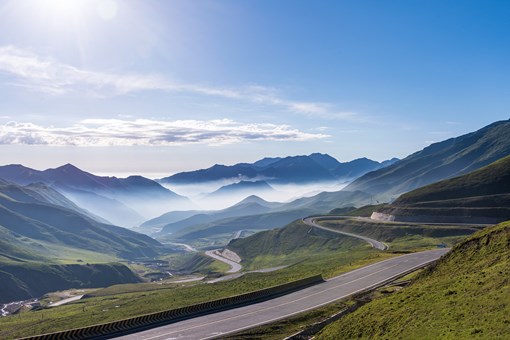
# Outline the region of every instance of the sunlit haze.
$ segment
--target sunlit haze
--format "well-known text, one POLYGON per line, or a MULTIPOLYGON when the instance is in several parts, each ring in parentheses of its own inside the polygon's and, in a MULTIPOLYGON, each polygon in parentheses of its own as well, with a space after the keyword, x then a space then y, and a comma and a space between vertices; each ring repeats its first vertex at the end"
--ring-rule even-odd
POLYGON ((327 153, 341 161, 364 157, 380 161, 393 157, 401 158, 432 143, 468 132, 494 121, 508 118, 509 44, 508 3, 466 1, 460 6, 455 1, 434 1, 420 2, 397 1, 372 3, 355 1, 228 1, 8 0, 0 4, 0 69, 0 147, 3 164, 19 163, 42 170, 71 162, 87 171, 110 175, 141 174, 154 178, 213 165, 255 161, 264 157, 327 153))

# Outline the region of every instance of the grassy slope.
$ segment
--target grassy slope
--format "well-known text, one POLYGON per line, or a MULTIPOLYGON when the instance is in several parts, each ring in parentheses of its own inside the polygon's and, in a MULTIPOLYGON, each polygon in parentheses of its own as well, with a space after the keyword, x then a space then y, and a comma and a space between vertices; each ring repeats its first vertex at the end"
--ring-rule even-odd
POLYGON ((510 132, 510 120, 495 122, 479 130, 462 136, 435 143, 420 151, 415 153, 396 163, 383 169, 371 172, 359 178, 345 188, 347 190, 359 190, 381 195, 385 198, 394 198, 403 193, 446 178, 471 172, 510 154, 510 140, 508 136, 510 132))
POLYGON ((36 312, 28 312, 0 319, 0 338, 11 338, 94 324, 187 305, 255 290, 320 273, 327 277, 331 277, 367 264, 385 259, 393 255, 372 249, 364 243, 344 238, 321 237, 320 234, 308 233, 310 227, 297 223, 291 226, 288 232, 283 232, 280 244, 293 237, 290 233, 295 232, 304 240, 299 247, 280 247, 281 251, 287 255, 270 255, 266 258, 244 263, 249 266, 298 263, 290 267, 269 273, 252 273, 235 280, 209 284, 169 284, 147 283, 136 285, 117 285, 90 295, 98 295, 73 304, 36 312), (306 251, 309 245, 314 251, 306 251))
POLYGON ((0 280, 2 283, 2 288, 0 291, 0 301, 7 302, 26 299, 29 297, 37 297, 51 291, 62 290, 72 288, 84 288, 103 287, 120 283, 137 282, 141 281, 129 268, 121 264, 116 264, 64 265, 50 265, 30 262, 21 264, 0 264, 0 280))
MULTIPOLYGON (((213 237, 217 235, 231 232, 232 233, 242 229, 270 229, 284 226, 293 221, 307 216, 311 214, 325 213, 339 206, 360 206, 369 202, 371 198, 368 194, 358 191, 351 192, 343 191, 335 192, 323 192, 314 196, 297 199, 291 202, 276 207, 269 212, 265 213, 250 214, 250 216, 242 216, 223 219, 210 222, 191 224, 186 224, 185 228, 177 230, 171 235, 159 237, 158 239, 171 239, 190 240, 207 237, 213 237)), ((166 227, 171 227, 182 226, 185 220, 166 227)), ((201 215, 205 222, 210 217, 201 215)), ((198 221, 200 216, 195 217, 198 221)))
POLYGON ((0 301, 5 302, 36 297, 51 291, 71 288, 100 287, 111 284, 141 281, 126 266, 118 264, 105 264, 124 257, 130 258, 158 255, 157 249, 163 247, 158 242, 144 235, 135 233, 126 229, 100 223, 79 212, 61 195, 42 185, 33 185, 25 187, 6 183, 0 183, 0 288, 0 301), (97 263, 88 266, 84 263, 97 263))
POLYGON ((148 288, 139 292, 122 293, 131 289, 123 289, 123 285, 108 291, 111 295, 101 296, 78 301, 79 302, 55 308, 32 312, 25 312, 17 315, 0 318, 0 338, 9 339, 96 324, 188 305, 247 292, 272 286, 305 277, 315 273, 325 272, 328 276, 339 274, 352 269, 387 258, 387 254, 372 252, 346 258, 341 254, 335 258, 331 256, 304 262, 292 267, 269 273, 257 273, 247 274, 239 279, 211 284, 186 284, 182 285, 170 284, 165 285, 151 284, 141 284, 148 288))
POLYGON ((241 262, 246 269, 256 269, 273 267, 283 265, 295 265, 295 270, 303 270, 312 273, 321 273, 326 277, 330 277, 338 273, 336 269, 339 265, 343 266, 367 258, 388 256, 371 248, 365 243, 356 239, 332 234, 315 228, 311 228, 300 221, 296 221, 283 228, 260 232, 247 238, 232 240, 227 247, 239 254, 243 260, 241 262))
POLYGON ((431 184, 402 195, 391 205, 382 208, 377 211, 400 216, 465 216, 494 218, 497 222, 510 219, 510 155, 478 170, 465 175, 431 184))
POLYGON ((435 183, 412 191, 401 196, 395 201, 394 205, 409 204, 430 201, 449 200, 453 199, 510 193, 510 155, 478 170, 465 175, 435 183))
POLYGON ((320 221, 320 224, 333 229, 360 234, 366 236, 388 243, 390 247, 390 251, 414 251, 427 249, 436 247, 440 244, 452 245, 463 239, 463 238, 476 232, 480 228, 457 226, 416 224, 396 222, 381 222, 352 218, 345 218, 337 220, 320 221))
POLYGON ((242 229, 270 229, 283 226, 295 220, 306 216, 313 211, 304 209, 302 210, 296 210, 238 217, 225 219, 202 225, 198 225, 178 231, 176 233, 169 236, 172 239, 187 240, 191 240, 199 238, 209 237, 220 234, 227 233, 233 233, 242 229))
POLYGON ((506 338, 510 332, 510 317, 508 313, 510 309, 510 222, 506 222, 479 232, 456 246, 435 268, 422 274, 412 286, 385 298, 374 301, 328 327, 320 334, 319 339, 359 338, 405 339, 436 339, 440 338, 463 339, 476 337, 489 338, 506 338))

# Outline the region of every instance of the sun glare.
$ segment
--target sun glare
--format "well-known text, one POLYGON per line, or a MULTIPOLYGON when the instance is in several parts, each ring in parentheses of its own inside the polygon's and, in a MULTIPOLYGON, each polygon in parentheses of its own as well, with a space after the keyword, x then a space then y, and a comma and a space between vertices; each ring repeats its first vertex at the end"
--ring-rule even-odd
POLYGON ((45 0, 34 2, 41 11, 44 12, 54 20, 65 21, 78 19, 82 19, 87 16, 95 14, 102 19, 109 20, 115 18, 118 10, 118 3, 114 0, 45 0))

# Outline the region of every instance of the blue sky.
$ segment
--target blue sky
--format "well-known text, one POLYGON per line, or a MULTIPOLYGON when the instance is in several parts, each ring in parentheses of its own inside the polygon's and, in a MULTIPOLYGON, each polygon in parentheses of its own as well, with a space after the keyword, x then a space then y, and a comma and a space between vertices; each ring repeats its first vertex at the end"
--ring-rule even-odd
POLYGON ((46 0, 0 0, 0 145, 2 164, 20 163, 37 168, 53 167, 70 162, 89 171, 107 174, 139 173, 154 176, 209 166, 215 163, 229 164, 254 161, 265 156, 282 156, 323 152, 345 161, 364 156, 377 160, 405 156, 432 143, 475 130, 495 121, 510 118, 510 1, 256 1, 46 0))

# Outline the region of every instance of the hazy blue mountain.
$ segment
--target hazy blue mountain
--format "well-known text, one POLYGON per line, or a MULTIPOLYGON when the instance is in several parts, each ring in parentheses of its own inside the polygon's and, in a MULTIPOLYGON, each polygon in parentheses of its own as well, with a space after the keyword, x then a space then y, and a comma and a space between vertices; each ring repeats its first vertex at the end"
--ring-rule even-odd
POLYGON ((141 257, 154 257, 164 248, 160 243, 146 236, 126 229, 98 222, 84 214, 71 202, 54 190, 40 183, 23 186, 16 185, 2 180, 0 184, 0 288, 0 302, 6 302, 37 297, 47 292, 72 288, 92 288, 114 284, 139 282, 140 278, 123 264, 85 264, 90 258, 110 261, 120 258, 131 259, 141 257), (71 259, 75 261, 84 257, 83 264, 63 264, 71 259))
MULTIPOLYGON (((16 243, 21 252, 37 254, 41 257, 59 247, 66 247, 87 250, 125 258, 152 256, 157 255, 157 249, 162 246, 156 241, 144 235, 122 228, 102 223, 77 212, 59 205, 54 205, 39 195, 32 195, 30 189, 12 184, 0 185, 0 231, 6 237, 17 239, 16 243)), ((16 254, 3 253, 8 256, 16 256, 16 254)))
POLYGON ((283 159, 280 157, 273 158, 267 157, 253 163, 254 166, 262 168, 269 166, 269 165, 283 159))
POLYGON ((234 217, 218 220, 208 223, 203 223, 180 229, 170 236, 176 240, 191 241, 201 238, 205 238, 221 234, 232 233, 244 229, 257 230, 264 230, 282 227, 295 220, 300 219, 313 213, 312 210, 295 210, 275 212, 271 212, 260 214, 234 217))
POLYGON ((205 223, 228 217, 237 216, 259 214, 281 206, 285 203, 269 202, 255 195, 251 195, 231 207, 222 210, 212 211, 200 211, 196 210, 184 211, 175 211, 164 214, 158 217, 145 222, 135 229, 148 234, 163 233, 170 233, 186 227, 198 224, 205 223))
POLYGON ((229 195, 239 193, 249 192, 274 191, 274 189, 265 181, 239 181, 241 182, 231 184, 224 186, 213 192, 207 195, 207 197, 212 197, 224 195, 229 195))
POLYGON ((205 237, 228 232, 234 232, 241 229, 269 229, 283 226, 297 219, 314 214, 326 213, 335 208, 347 206, 362 206, 371 203, 371 195, 359 191, 355 192, 338 191, 336 192, 323 192, 317 195, 298 199, 288 203, 277 203, 267 202, 256 196, 251 196, 231 207, 221 211, 198 214, 183 220, 166 225, 157 235, 159 237, 172 233, 171 238, 191 240, 195 237, 205 237))
POLYGON ((91 213, 87 210, 80 207, 57 191, 41 183, 36 183, 23 186, 16 185, 7 181, 1 180, 0 185, 2 185, 2 193, 12 199, 27 202, 37 203, 38 202, 44 202, 63 207, 74 211, 94 219, 102 223, 110 223, 110 222, 98 216, 91 213))
POLYGON ((345 188, 345 190, 358 190, 378 194, 387 199, 394 198, 403 193, 428 184, 441 180, 464 174, 482 167, 510 154, 510 119, 494 123, 474 132, 433 144, 385 168, 371 172, 359 178, 345 188))
POLYGON ((351 180, 370 171, 392 164, 394 160, 386 161, 381 163, 364 159, 341 163, 334 158, 326 154, 314 153, 307 156, 291 156, 283 158, 264 158, 251 164, 249 163, 240 163, 232 166, 216 165, 207 169, 179 173, 172 176, 161 179, 160 182, 178 184, 199 183, 223 180, 264 180, 270 183, 280 183, 284 184, 289 183, 305 183, 326 181, 351 180))
POLYGON ((255 203, 261 206, 274 209, 279 207, 285 204, 286 203, 274 202, 270 202, 263 199, 258 196, 254 195, 250 195, 234 205, 229 209, 232 209, 236 207, 241 207, 247 205, 245 204, 250 204, 255 203))
POLYGON ((480 169, 467 174, 438 182, 416 189, 402 195, 390 205, 383 205, 377 212, 392 216, 397 221, 408 221, 485 223, 489 224, 502 222, 510 219, 510 155, 480 169))
POLYGON ((172 211, 161 215, 155 218, 148 220, 141 224, 137 227, 132 229, 134 230, 148 234, 159 232, 165 225, 183 220, 192 216, 202 213, 202 211, 196 210, 188 210, 186 211, 172 211))
POLYGON ((226 209, 214 211, 203 211, 182 220, 166 224, 158 234, 159 235, 169 234, 193 226, 205 224, 224 219, 234 217, 248 216, 270 212, 274 207, 270 204, 274 204, 278 205, 278 203, 273 203, 267 202, 259 198, 257 201, 252 195, 250 199, 246 199, 226 209))
POLYGON ((237 164, 232 166, 228 166, 216 164, 210 168, 187 172, 183 172, 161 179, 160 182, 165 183, 185 184, 188 183, 197 183, 215 181, 234 178, 247 179, 255 178, 258 174, 258 170, 250 164, 237 164))
POLYGON ((57 190, 91 212, 117 224, 125 226, 133 226, 146 219, 174 209, 190 208, 192 204, 188 199, 173 192, 163 187, 158 183, 149 179, 139 176, 131 176, 127 178, 105 177, 93 175, 69 164, 57 168, 40 171, 24 167, 20 165, 9 165, 0 167, 0 177, 11 182, 22 185, 33 183, 43 183, 57 190))
POLYGON ((67 189, 63 191, 67 197, 81 207, 88 210, 100 213, 102 217, 111 223, 122 226, 131 227, 140 223, 146 219, 138 212, 118 200, 97 194, 91 191, 72 189, 67 189))
POLYGON ((313 160, 322 167, 326 169, 331 171, 336 169, 336 168, 342 164, 339 161, 327 154, 315 153, 308 155, 309 158, 313 160))

